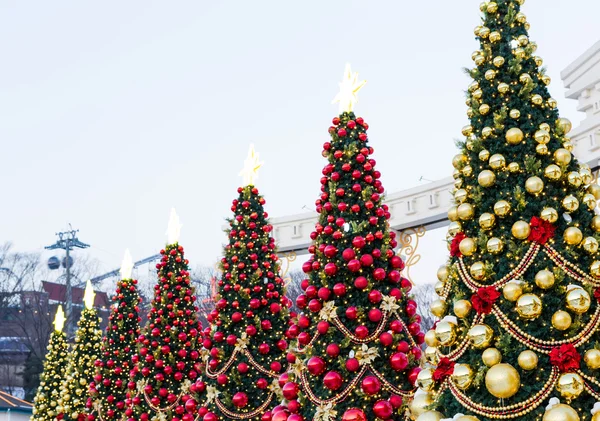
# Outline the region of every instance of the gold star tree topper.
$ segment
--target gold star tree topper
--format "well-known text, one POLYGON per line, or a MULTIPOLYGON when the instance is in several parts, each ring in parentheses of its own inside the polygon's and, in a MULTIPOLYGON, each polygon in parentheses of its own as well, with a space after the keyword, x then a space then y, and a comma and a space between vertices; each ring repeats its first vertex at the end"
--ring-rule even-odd
POLYGON ((131 279, 132 273, 132 272, 134 265, 129 249, 126 249, 120 270, 121 279, 131 279))
POLYGON ((340 113, 353 111, 355 105, 358 101, 357 92, 366 84, 366 80, 358 81, 358 72, 352 72, 350 64, 347 62, 344 73, 343 80, 339 84, 340 90, 332 102, 332 104, 339 103, 339 111, 340 113))
POLYGON ((55 331, 60 332, 62 332, 66 320, 62 305, 59 305, 57 309, 57 310, 54 321, 55 331))
POLYGON ((174 207, 171 210, 168 226, 167 233, 167 244, 169 245, 174 244, 179 242, 180 234, 182 226, 178 215, 174 207))
POLYGON ((243 177, 243 186, 255 185, 255 181, 258 177, 258 169, 265 163, 260 161, 259 160, 259 155, 255 151, 254 146, 252 143, 249 148, 248 155, 244 162, 244 166, 239 175, 243 177))
POLYGON ((83 298, 85 306, 88 309, 92 309, 94 304, 95 297, 95 293, 93 289, 93 287, 90 280, 88 280, 86 286, 84 293, 84 298, 83 298))

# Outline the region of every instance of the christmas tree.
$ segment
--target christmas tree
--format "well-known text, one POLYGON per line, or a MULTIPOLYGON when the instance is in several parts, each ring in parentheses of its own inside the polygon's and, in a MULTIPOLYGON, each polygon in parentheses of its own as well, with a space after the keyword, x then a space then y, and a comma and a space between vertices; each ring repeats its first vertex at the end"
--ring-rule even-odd
MULTIPOLYGON (((321 193, 316 203, 319 220, 311 237, 314 243, 308 248, 312 258, 302 266, 308 278, 301 283, 305 293, 297 298, 297 305, 307 313, 300 315, 291 330, 299 345, 298 360, 293 367, 293 384, 302 391, 299 400, 292 400, 288 405, 291 420, 331 421, 336 420, 404 420, 406 405, 413 395, 421 352, 419 345, 423 340, 415 302, 407 296, 412 284, 400 275, 405 263, 393 253, 397 243, 388 223, 390 216, 387 206, 382 203, 383 188, 367 135, 368 124, 352 112, 357 92, 363 85, 348 64, 336 101, 340 102, 340 115, 334 119, 329 131, 332 139, 324 144, 323 153, 327 160, 321 180, 321 193)), ((281 414, 275 414, 274 419, 279 421, 281 414)))
MULTIPOLYGON (((227 231, 230 242, 225 246, 221 266, 223 273, 215 298, 216 308, 209 316, 212 332, 203 342, 210 354, 206 374, 206 382, 195 384, 198 394, 198 401, 206 403, 199 411, 205 421, 239 419, 260 421, 270 416, 272 410, 283 398, 278 379, 286 370, 288 365, 286 359, 288 343, 285 334, 289 326, 288 307, 292 304, 285 296, 284 283, 279 273, 279 264, 274 240, 270 235, 272 227, 267 220, 268 215, 264 208, 265 201, 254 184, 257 170, 261 165, 252 145, 242 173, 245 186, 238 189, 239 196, 231 206, 234 216, 229 222, 230 227, 227 231)), ((288 379, 284 373, 283 383, 288 379)))
POLYGON ((68 363, 65 370, 66 375, 61 387, 58 412, 66 419, 82 421, 86 418, 87 411, 86 407, 89 385, 92 381, 95 371, 94 363, 100 355, 102 333, 100 329, 100 320, 94 305, 95 293, 89 280, 84 293, 84 302, 85 306, 81 314, 73 348, 68 357, 68 363))
POLYGON ((499 0, 482 3, 483 23, 474 30, 481 48, 472 55, 475 65, 469 72, 473 79, 466 94, 470 124, 461 130, 466 139, 460 146, 462 151, 453 158, 455 185, 454 196, 456 205, 449 210, 449 263, 438 271, 439 283, 436 288, 441 299, 432 304, 432 312, 442 319, 426 336, 426 357, 435 367, 420 372, 418 384, 427 393, 412 405, 416 416, 434 399, 439 412, 425 413, 423 420, 466 414, 461 420, 515 419, 520 420, 590 420, 592 407, 600 397, 600 351, 590 339, 600 326, 597 288, 600 284, 600 263, 597 259, 600 219, 594 212, 599 188, 593 183, 590 169, 571 156, 572 144, 567 136, 572 124, 559 116, 556 102, 546 89, 551 80, 545 73, 541 58, 535 55, 537 47, 528 37, 529 24, 521 9, 524 0, 499 0))
POLYGON ((62 308, 59 304, 55 317, 54 324, 55 328, 50 337, 44 364, 44 369, 40 379, 40 385, 34 400, 34 405, 32 421, 53 421, 58 414, 57 409, 58 400, 60 395, 60 390, 64 377, 64 366, 66 365, 68 354, 68 345, 66 341, 66 334, 62 331, 65 321, 65 316, 62 308))
POLYGON ((186 411, 186 404, 188 400, 193 404, 189 396, 190 385, 201 375, 202 367, 199 350, 201 343, 201 327, 198 321, 196 301, 188 267, 189 262, 184 255, 184 248, 179 244, 180 224, 176 212, 172 209, 168 232, 168 244, 161 252, 161 261, 157 264, 158 282, 154 288, 154 296, 148 316, 148 324, 139 340, 140 344, 138 369, 140 376, 138 383, 139 396, 133 397, 134 409, 130 420, 193 421, 195 416, 194 411, 186 411))
POLYGON ((99 359, 95 361, 96 369, 94 381, 90 386, 90 397, 88 404, 91 414, 90 421, 97 417, 106 420, 121 420, 124 414, 128 417, 132 415, 129 394, 135 393, 136 383, 129 378, 133 369, 132 358, 137 352, 137 340, 140 334, 140 326, 139 305, 141 301, 137 289, 137 281, 130 278, 133 266, 131 256, 127 249, 121 269, 121 279, 117 284, 116 293, 113 297, 114 304, 111 312, 103 341, 99 359))

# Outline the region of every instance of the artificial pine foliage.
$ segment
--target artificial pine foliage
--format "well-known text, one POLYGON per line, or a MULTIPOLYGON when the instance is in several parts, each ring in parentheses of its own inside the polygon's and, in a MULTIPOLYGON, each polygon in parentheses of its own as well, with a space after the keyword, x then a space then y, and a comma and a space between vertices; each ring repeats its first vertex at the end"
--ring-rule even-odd
POLYGON ((468 71, 473 79, 467 94, 469 125, 463 128, 464 141, 460 153, 453 158, 456 204, 448 211, 450 260, 438 273, 440 283, 435 287, 441 298, 432 305, 432 311, 442 319, 426 336, 426 357, 433 366, 420 372, 418 385, 428 393, 413 404, 413 415, 419 415, 434 398, 437 410, 449 418, 458 413, 468 414, 482 421, 500 418, 527 420, 558 419, 592 419, 591 410, 600 395, 600 384, 597 379, 600 362, 600 352, 592 339, 600 324, 597 289, 600 285, 600 260, 598 253, 600 218, 595 212, 599 189, 593 182, 589 167, 577 161, 571 153, 573 146, 568 136, 572 124, 559 116, 556 102, 547 91, 550 80, 542 66, 542 59, 536 55, 537 45, 529 39, 527 18, 520 9, 525 0, 498 0, 482 3, 483 21, 474 31, 481 48, 472 55, 476 67, 468 71), (545 411, 552 397, 560 400, 560 404, 545 411))

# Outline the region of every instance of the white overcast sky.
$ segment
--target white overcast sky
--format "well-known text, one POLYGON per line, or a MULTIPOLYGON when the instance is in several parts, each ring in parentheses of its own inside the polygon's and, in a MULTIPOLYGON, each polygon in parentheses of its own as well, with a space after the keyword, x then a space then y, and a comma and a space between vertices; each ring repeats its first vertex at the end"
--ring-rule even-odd
MULTIPOLYGON (((379 1, 148 1, 0 1, 0 176, 2 192, 0 211, 0 242, 12 241, 18 250, 40 250, 55 240, 54 233, 72 223, 107 270, 118 266, 125 248, 129 247, 136 260, 155 253, 163 246, 170 207, 175 205, 183 222, 182 240, 192 264, 212 264, 219 256, 225 238, 221 230, 241 180, 238 175, 251 141, 265 162, 257 184, 267 200, 267 210, 273 217, 302 212, 305 205, 312 209, 319 190, 320 171, 325 162, 320 153, 330 122, 338 107, 330 105, 347 61, 368 81, 356 110, 370 125, 370 140, 388 193, 418 185, 421 176, 432 181, 450 175, 454 141, 467 121, 463 93, 469 83, 461 68, 472 65, 471 54, 477 47, 472 30, 480 21, 479 0, 379 1)), ((558 100, 562 115, 579 122, 575 101, 565 99, 559 72, 600 38, 600 2, 596 0, 528 0, 522 9, 531 23, 530 34, 552 77, 551 92, 558 100)), ((445 253, 440 234, 428 240, 421 251, 429 256, 418 271, 421 279, 432 278, 445 253)))

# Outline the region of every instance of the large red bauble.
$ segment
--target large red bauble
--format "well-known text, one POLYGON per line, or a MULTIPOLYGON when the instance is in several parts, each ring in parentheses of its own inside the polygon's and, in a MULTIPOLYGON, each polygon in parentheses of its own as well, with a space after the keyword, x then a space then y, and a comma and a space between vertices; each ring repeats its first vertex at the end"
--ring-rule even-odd
POLYGON ((354 282, 354 286, 358 289, 361 290, 365 289, 368 285, 368 282, 366 278, 362 276, 360 276, 356 278, 354 282))
POLYGON ((411 369, 410 369, 407 376, 410 383, 410 384, 414 385, 417 379, 417 377, 422 368, 419 367, 415 367, 411 369))
POLYGON ((293 382, 287 382, 282 388, 282 392, 285 399, 290 400, 295 399, 297 398, 299 389, 297 384, 293 382))
POLYGON ((358 370, 360 365, 358 360, 355 358, 349 358, 346 362, 346 364, 345 365, 347 370, 351 372, 354 372, 358 370))
POLYGON ((355 258, 355 253, 353 249, 352 248, 348 248, 344 250, 342 254, 342 258, 346 261, 349 261, 355 258))
POLYGON ((347 308, 345 313, 347 318, 351 320, 352 320, 356 319, 357 315, 357 308, 352 306, 347 308))
POLYGON ((371 290, 369 293, 368 297, 370 302, 375 304, 379 303, 382 299, 382 293, 378 290, 371 290))
POLYGON ((280 410, 276 412, 274 411, 272 416, 271 421, 287 421, 289 414, 287 411, 283 410, 280 410))
MULTIPOLYGON (((227 344, 232 346, 236 344, 237 340, 237 338, 235 335, 231 334, 232 335, 228 335, 226 339, 227 344)), ((217 354, 219 350, 217 348, 216 350, 217 354)))
POLYGON ((307 345, 311 340, 311 335, 307 332, 301 332, 298 336, 298 342, 302 345, 307 345))
POLYGON ((380 281, 385 279, 386 275, 386 271, 382 268, 378 268, 373 271, 373 275, 374 279, 380 281))
POLYGON ((288 373, 282 373, 278 378, 278 383, 280 387, 282 387, 289 382, 289 377, 288 373))
POLYGON ((351 259, 347 264, 348 270, 350 270, 352 272, 356 272, 360 270, 361 266, 361 265, 360 261, 356 259, 351 259))
POLYGON ((367 419, 365 414, 362 409, 357 408, 353 408, 344 412, 343 416, 342 417, 342 421, 367 421, 367 419))
POLYGON ((282 367, 280 362, 278 361, 273 361, 272 363, 271 361, 270 367, 272 371, 276 372, 276 373, 281 371, 282 367))
POLYGON ((373 263, 373 257, 369 254, 365 254, 361 256, 360 261, 361 265, 365 267, 371 266, 373 263))
POLYGON ((325 362, 322 358, 317 356, 313 356, 308 360, 307 365, 307 369, 311 375, 319 375, 324 371, 326 363, 325 362))
POLYGON ((402 323, 398 320, 393 320, 390 325, 391 330, 396 333, 400 333, 401 332, 403 328, 402 323))
POLYGON ((312 261, 309 260, 309 261, 304 262, 302 266, 302 269, 304 273, 310 273, 312 270, 312 261))
POLYGON ((293 413, 297 413, 300 408, 300 405, 298 401, 296 400, 290 400, 287 405, 288 410, 293 413))
POLYGON ((324 268, 324 271, 327 276, 332 276, 336 274, 337 272, 337 267, 335 263, 327 263, 324 268))
POLYGON ((267 343, 263 343, 261 344, 260 344, 258 349, 261 354, 265 354, 269 353, 270 349, 270 347, 267 343))
POLYGON ((399 256, 395 255, 394 255, 390 260, 392 267, 401 271, 404 269, 404 261, 399 256))
POLYGON ((185 404, 185 410, 192 413, 196 411, 196 401, 193 399, 188 399, 185 404))
POLYGON ((331 390, 336 390, 340 388, 342 384, 342 377, 339 373, 334 371, 330 371, 325 375, 323 380, 325 387, 326 387, 331 390))
POLYGON ((329 329, 330 325, 328 321, 323 320, 319 322, 318 321, 317 328, 319 334, 323 335, 327 333, 329 329))
POLYGON ((410 334, 414 336, 420 332, 420 327, 419 323, 413 322, 408 325, 408 330, 410 333, 410 334))
POLYGON ((367 327, 363 325, 360 325, 355 328, 355 333, 358 338, 363 339, 367 337, 369 333, 369 331, 367 327))
POLYGON ((356 236, 358 237, 354 237, 352 241, 353 246, 359 249, 363 248, 366 244, 366 243, 365 239, 361 236, 356 236))
POLYGON ((345 285, 341 283, 334 284, 333 291, 336 296, 342 296, 346 294, 346 287, 345 285))
POLYGON ((406 354, 399 352, 394 354, 390 357, 390 364, 393 370, 398 371, 404 370, 407 368, 408 364, 408 359, 406 355, 406 354))
POLYGON ((263 378, 259 378, 256 382, 257 387, 260 389, 265 389, 268 385, 268 384, 267 380, 263 378))
POLYGON ((376 416, 381 419, 386 420, 390 418, 393 412, 393 408, 389 401, 385 400, 381 400, 377 402, 376 402, 373 407, 373 411, 376 416))
POLYGON ((232 314, 231 319, 232 321, 236 323, 241 321, 242 319, 242 314, 240 312, 236 312, 232 314))
POLYGON ((244 374, 248 372, 249 366, 245 363, 240 363, 237 368, 240 373, 244 374))
POLYGON ((372 322, 378 322, 381 320, 382 316, 381 310, 376 308, 372 308, 368 313, 369 320, 372 322))
POLYGON ((226 384, 228 379, 227 376, 228 375, 222 374, 218 376, 217 379, 218 384, 223 385, 225 385, 226 384))
POLYGON ((404 290, 405 288, 407 293, 408 292, 412 289, 412 285, 411 281, 406 278, 401 278, 400 283, 401 286, 404 290))
POLYGON ((378 378, 374 376, 366 376, 362 381, 362 389, 365 393, 369 395, 373 395, 379 392, 381 388, 381 384, 378 378))
POLYGON ((400 281, 401 277, 400 272, 396 271, 397 270, 393 270, 389 272, 388 277, 391 283, 397 283, 400 281))
POLYGON ((326 257, 331 258, 332 258, 336 255, 337 251, 338 251, 336 247, 332 245, 327 245, 324 249, 323 253, 324 253, 326 257))
POLYGON ((204 415, 203 420, 204 421, 218 421, 218 417, 212 412, 208 412, 204 415))
POLYGON ((298 414, 291 414, 287 419, 287 421, 302 421, 304 420, 302 416, 298 414))
POLYGON ((316 299, 311 299, 308 305, 309 310, 313 312, 317 312, 321 310, 322 306, 320 301, 316 299))
POLYGON ((393 335, 388 332, 383 332, 379 337, 380 343, 384 346, 389 346, 393 344, 393 335))
POLYGON ((402 398, 398 395, 391 395, 389 399, 390 402, 393 407, 397 409, 397 408, 401 407, 403 402, 402 398))
POLYGON ((326 301, 328 300, 331 294, 331 290, 329 288, 325 287, 321 287, 318 291, 318 296, 321 300, 326 301))
POLYGON ((405 354, 409 352, 410 348, 409 344, 405 341, 400 341, 397 346, 397 350, 405 354))
POLYGON ((326 352, 329 356, 333 357, 337 357, 338 356, 340 352, 340 348, 338 344, 334 343, 330 344, 326 347, 326 352))
POLYGON ((301 329, 305 329, 309 327, 310 325, 310 319, 307 317, 303 315, 302 315, 298 317, 298 323, 297 321, 298 327, 300 327, 301 329))

